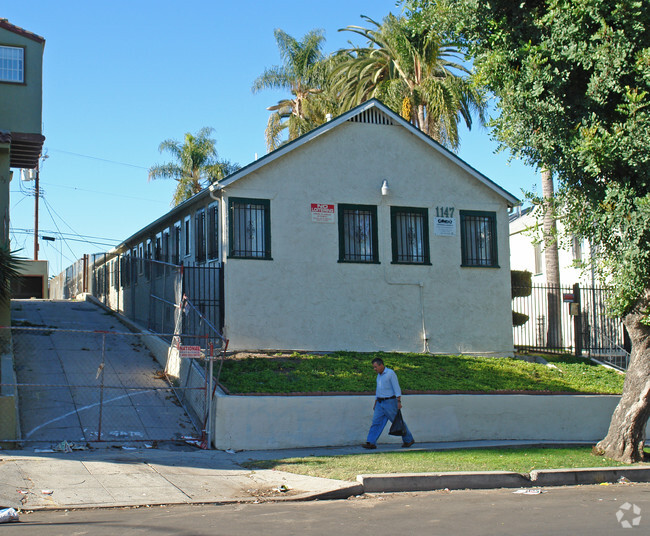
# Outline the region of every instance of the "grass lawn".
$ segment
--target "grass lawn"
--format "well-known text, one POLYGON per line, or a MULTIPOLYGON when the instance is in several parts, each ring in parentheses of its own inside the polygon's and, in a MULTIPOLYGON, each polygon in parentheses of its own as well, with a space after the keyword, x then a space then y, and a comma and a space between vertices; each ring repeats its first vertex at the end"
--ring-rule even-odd
POLYGON ((508 471, 522 473, 528 473, 536 469, 546 469, 606 467, 626 465, 601 456, 593 455, 590 447, 557 448, 467 449, 443 451, 411 451, 378 453, 325 457, 290 458, 279 460, 265 460, 243 463, 242 466, 251 469, 272 469, 305 475, 342 480, 355 481, 358 474, 444 472, 463 471, 508 471))
POLYGON ((296 354, 235 358, 229 358, 224 361, 219 382, 232 394, 265 393, 374 392, 376 376, 371 367, 373 357, 381 357, 386 365, 397 372, 402 390, 407 393, 416 391, 463 392, 496 392, 519 391, 618 394, 622 392, 624 376, 614 371, 592 363, 588 360, 567 355, 547 359, 553 362, 554 368, 513 358, 488 358, 464 356, 405 353, 372 353, 337 352, 326 355, 296 354))

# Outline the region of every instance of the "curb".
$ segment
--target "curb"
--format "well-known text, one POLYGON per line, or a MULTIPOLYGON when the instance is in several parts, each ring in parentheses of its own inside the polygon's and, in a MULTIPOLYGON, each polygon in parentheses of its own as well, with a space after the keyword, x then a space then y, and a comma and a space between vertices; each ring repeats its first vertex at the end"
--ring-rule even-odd
POLYGON ((364 492, 386 493, 395 492, 433 491, 443 489, 455 490, 464 489, 524 488, 531 487, 584 485, 617 482, 623 478, 631 482, 650 482, 650 467, 608 467, 602 468, 543 470, 534 470, 529 475, 511 472, 494 471, 488 472, 453 472, 445 473, 387 474, 357 475, 357 481, 362 484, 364 492))
POLYGON ((650 482, 650 467, 607 467, 603 468, 590 468, 578 470, 563 469, 551 470, 538 470, 530 472, 530 478, 533 485, 542 486, 583 485, 589 484, 612 483, 617 482, 623 478, 632 482, 650 482))

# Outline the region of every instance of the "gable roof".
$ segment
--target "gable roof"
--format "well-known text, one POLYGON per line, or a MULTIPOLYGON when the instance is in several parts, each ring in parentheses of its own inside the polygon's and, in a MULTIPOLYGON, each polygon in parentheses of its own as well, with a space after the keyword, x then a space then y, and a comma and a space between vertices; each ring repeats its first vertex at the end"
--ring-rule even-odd
POLYGON ((371 99, 299 137, 243 167, 222 180, 214 183, 184 201, 119 244, 113 251, 119 251, 136 238, 157 228, 170 217, 185 214, 194 203, 209 196, 213 191, 223 189, 235 182, 327 132, 348 121, 390 125, 399 125, 408 130, 435 150, 459 166, 479 181, 505 199, 509 206, 520 206, 520 200, 465 162, 452 152, 431 138, 376 99, 371 99))
POLYGON ((0 18, 0 27, 11 32, 22 36, 30 39, 36 42, 41 43, 45 43, 45 39, 42 37, 10 23, 9 23, 8 19, 0 18))
POLYGON ((520 205, 520 200, 471 166, 452 152, 404 119, 378 100, 373 98, 316 128, 296 139, 283 145, 277 149, 240 169, 219 182, 214 182, 211 188, 222 189, 239 180, 250 173, 257 170, 325 133, 348 121, 357 122, 368 122, 376 124, 398 125, 406 129, 440 154, 463 169, 480 182, 487 186, 507 201, 510 206, 520 205))

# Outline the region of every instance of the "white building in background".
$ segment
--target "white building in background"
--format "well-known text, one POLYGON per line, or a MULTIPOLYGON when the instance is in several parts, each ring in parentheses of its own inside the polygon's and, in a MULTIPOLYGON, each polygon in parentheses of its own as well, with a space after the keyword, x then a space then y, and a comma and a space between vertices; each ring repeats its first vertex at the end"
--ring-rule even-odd
MULTIPOLYGON (((517 207, 511 212, 509 225, 510 243, 510 262, 512 270, 526 270, 531 272, 533 285, 543 285, 547 284, 542 233, 542 221, 533 211, 531 207, 523 209, 517 207)), ((571 287, 575 282, 587 286, 592 286, 594 281, 590 270, 579 267, 579 263, 587 261, 590 253, 589 243, 585 240, 577 237, 568 238, 562 236, 562 225, 558 223, 560 238, 558 251, 560 268, 560 286, 565 287, 571 287)))
MULTIPOLYGON (((607 291, 604 284, 597 279, 591 269, 580 267, 580 263, 589 261, 590 245, 585 239, 563 236, 563 228, 558 221, 559 245, 560 283, 563 301, 561 310, 562 344, 567 351, 574 351, 578 343, 584 354, 610 363, 621 368, 626 368, 630 344, 621 321, 608 315, 607 304, 607 291), (580 342, 576 340, 574 316, 579 310, 582 335, 580 342), (580 286, 579 306, 571 301, 579 301, 572 289, 576 283, 580 286)), ((514 345, 543 349, 546 344, 548 324, 547 319, 547 284, 542 233, 542 220, 530 207, 522 210, 517 206, 510 214, 510 261, 512 270, 526 270, 532 273, 533 292, 530 298, 516 298, 513 302, 513 309, 530 317, 526 325, 514 329, 514 345)))

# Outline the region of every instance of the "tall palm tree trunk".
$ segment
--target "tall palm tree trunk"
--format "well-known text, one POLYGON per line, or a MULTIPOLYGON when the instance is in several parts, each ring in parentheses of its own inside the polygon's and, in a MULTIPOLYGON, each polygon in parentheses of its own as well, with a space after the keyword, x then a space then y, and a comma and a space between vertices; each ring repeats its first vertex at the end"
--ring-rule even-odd
POLYGON ((542 169, 542 189, 544 201, 543 207, 544 211, 543 225, 544 241, 544 251, 547 291, 547 347, 552 348, 562 348, 561 312, 562 301, 561 297, 559 259, 557 237, 557 226, 553 207, 554 189, 552 174, 548 169, 542 169))
POLYGON ((428 123, 425 116, 425 105, 421 104, 417 104, 417 119, 419 124, 417 125, 419 129, 423 132, 428 135, 429 134, 428 123))

